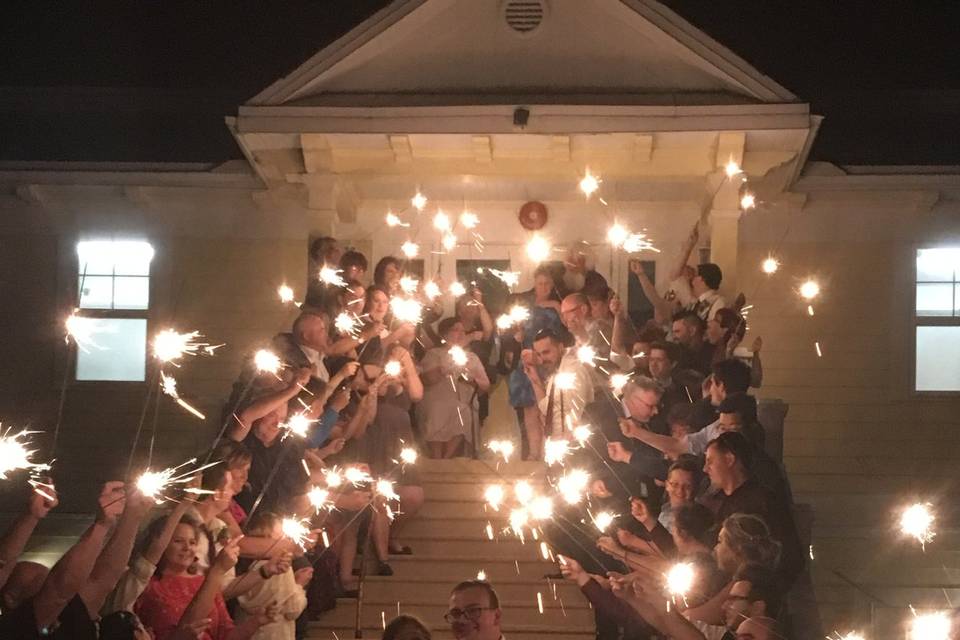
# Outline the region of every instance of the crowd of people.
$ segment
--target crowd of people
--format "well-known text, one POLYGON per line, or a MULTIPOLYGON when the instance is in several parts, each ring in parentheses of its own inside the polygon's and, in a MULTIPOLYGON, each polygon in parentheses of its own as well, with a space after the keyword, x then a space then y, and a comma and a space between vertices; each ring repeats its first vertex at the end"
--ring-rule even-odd
MULTIPOLYGON (((52 569, 17 560, 38 521, 57 504, 54 490, 30 494, 29 507, 0 542, 0 637, 225 639, 301 637, 306 622, 358 591, 357 553, 368 550, 375 575, 392 576, 391 556, 416 552, 404 543, 403 529, 426 499, 414 465, 401 463, 405 446, 434 458, 483 455, 483 437, 492 388, 504 384, 513 411, 523 460, 545 460, 549 443, 564 440, 577 450, 565 463, 589 470, 589 507, 622 514, 598 540, 581 504, 557 508, 569 526, 545 523, 542 532, 558 554, 563 575, 577 583, 596 611, 598 638, 784 638, 784 599, 805 566, 793 516, 790 489, 781 466, 764 449, 764 433, 750 389, 762 383, 759 338, 748 352, 741 345, 746 329, 742 298, 730 305, 718 292, 723 276, 717 264, 686 265, 697 238, 695 228, 671 276, 668 292, 658 292, 637 261, 629 264, 653 308, 653 318, 638 324, 601 275, 576 253, 561 266, 539 265, 528 292, 512 294, 500 309, 489 310, 481 288, 466 282, 447 318, 440 300, 405 272, 406 260, 389 256, 378 261, 368 282, 368 258, 325 237, 311 246, 312 267, 335 270, 342 282, 312 280, 292 329, 273 338, 273 349, 285 366, 276 373, 261 371, 250 357, 224 406, 225 432, 201 458, 221 463, 205 467, 183 495, 169 496, 172 507, 142 527, 157 500, 120 481, 104 485, 94 523, 52 569), (667 608, 662 575, 678 561, 695 567, 693 586, 667 608), (281 517, 291 514, 308 522, 306 539, 294 540, 281 529, 281 517), (309 494, 314 487, 326 487, 330 509, 319 510, 309 494), (331 482, 331 471, 357 470, 366 480, 331 482), (375 490, 373 479, 387 479, 396 493, 388 499, 375 490), (419 317, 398 312, 397 301, 417 300, 419 317), (289 429, 294 416, 310 426, 293 438, 289 429), (589 437, 574 433, 589 424, 589 437)), ((458 638, 498 638, 500 614, 494 590, 482 581, 455 588, 448 617, 458 638)), ((553 481, 564 469, 552 465, 549 475, 553 481)))

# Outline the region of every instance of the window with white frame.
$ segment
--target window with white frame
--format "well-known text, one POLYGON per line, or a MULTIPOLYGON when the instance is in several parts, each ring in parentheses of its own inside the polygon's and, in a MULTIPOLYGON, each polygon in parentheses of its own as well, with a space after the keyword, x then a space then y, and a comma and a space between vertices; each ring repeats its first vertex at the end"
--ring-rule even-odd
POLYGON ((915 389, 920 392, 960 392, 960 246, 918 249, 916 259, 916 279, 915 310, 916 322, 915 389))
POLYGON ((150 266, 154 253, 153 247, 147 241, 96 239, 82 241, 77 243, 79 301, 77 314, 90 324, 91 342, 77 350, 75 379, 79 381, 141 381, 145 379, 147 335, 147 321, 150 297, 150 266))

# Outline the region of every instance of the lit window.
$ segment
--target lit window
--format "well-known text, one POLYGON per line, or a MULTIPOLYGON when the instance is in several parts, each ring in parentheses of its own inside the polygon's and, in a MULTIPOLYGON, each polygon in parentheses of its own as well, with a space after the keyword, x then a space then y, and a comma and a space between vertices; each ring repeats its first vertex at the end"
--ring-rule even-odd
POLYGON ((916 323, 915 352, 915 390, 925 392, 960 391, 960 247, 919 249, 917 253, 915 307, 916 323))
POLYGON ((77 381, 144 381, 145 375, 147 332, 147 312, 149 308, 150 266, 154 253, 153 247, 147 242, 127 240, 89 240, 77 244, 78 266, 79 315, 90 319, 94 327, 94 343, 78 350, 75 375, 77 381))

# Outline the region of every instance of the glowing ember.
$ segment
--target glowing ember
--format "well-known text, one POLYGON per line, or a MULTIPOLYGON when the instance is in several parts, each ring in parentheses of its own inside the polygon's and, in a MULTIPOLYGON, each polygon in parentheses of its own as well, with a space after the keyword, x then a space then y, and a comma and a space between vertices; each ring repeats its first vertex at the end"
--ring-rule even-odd
POLYGON ((543 496, 539 496, 530 501, 527 506, 531 520, 538 521, 546 520, 552 517, 553 513, 553 502, 549 497, 543 496))
POLYGON ((354 314, 344 311, 337 315, 334 321, 335 329, 340 333, 349 335, 355 333, 359 328, 359 322, 354 314))
POLYGON ((582 446, 588 441, 592 434, 592 432, 588 425, 581 425, 574 428, 572 432, 575 440, 582 446))
POLYGON ((176 365, 176 361, 186 355, 196 355, 200 353, 212 353, 207 348, 209 344, 196 340, 202 335, 198 332, 179 333, 171 329, 161 330, 155 337, 152 344, 154 356, 162 362, 168 362, 176 365))
POLYGON ((579 187, 586 197, 588 198, 598 190, 600 181, 597 177, 593 176, 588 169, 586 173, 579 183, 579 187))
POLYGON ((411 259, 415 258, 419 252, 419 246, 415 243, 409 240, 404 242, 401 246, 401 251, 407 259, 411 259))
POLYGON ((935 516, 929 503, 924 504, 916 503, 905 509, 901 516, 900 523, 902 533, 916 539, 923 547, 927 543, 932 541, 936 534, 933 528, 935 520, 935 516))
POLYGON ((423 194, 418 191, 411 199, 411 205, 419 211, 421 211, 424 209, 427 203, 427 198, 423 194))
POLYGON ((472 229, 476 227, 479 223, 479 217, 474 213, 467 211, 463 211, 459 219, 460 223, 464 228, 468 229, 472 229))
POLYGON ((398 216, 391 212, 386 213, 386 222, 389 227, 395 227, 399 226, 408 227, 411 225, 408 223, 404 223, 398 216))
POLYGON ((388 376, 395 377, 399 376, 402 370, 402 367, 399 361, 391 360, 384 365, 384 371, 388 376))
POLYGON ((516 286, 519 284, 520 272, 502 271, 494 269, 488 269, 488 272, 502 281, 506 286, 511 288, 516 286))
POLYGON ((450 284, 449 289, 450 294, 456 297, 462 296, 466 293, 466 289, 464 285, 458 281, 455 281, 450 284))
POLYGON ((499 510, 499 508, 503 502, 505 495, 503 487, 499 485, 489 485, 484 492, 484 498, 487 504, 495 510, 499 510))
POLYGON ((537 592, 537 596, 538 610, 541 615, 544 613, 543 600, 541 592, 537 592))
POLYGON ((727 178, 732 178, 741 173, 741 169, 738 163, 731 158, 726 164, 724 169, 726 174, 727 178))
POLYGON ((552 250, 550 245, 542 236, 535 234, 527 244, 525 249, 527 255, 530 260, 536 263, 542 262, 548 259, 552 250))
POLYGON ((277 374, 282 365, 281 361, 277 355, 271 351, 262 349, 257 351, 254 356, 254 363, 259 372, 277 374))
POLYGON ((161 371, 161 379, 162 391, 167 395, 174 399, 180 406, 201 420, 205 420, 205 415, 180 397, 176 385, 176 380, 172 377, 166 375, 161 371))
POLYGON ((525 480, 519 480, 514 485, 514 494, 519 503, 523 504, 527 504, 533 499, 534 493, 532 486, 525 480))
POLYGON ((630 235, 630 231, 618 223, 610 227, 607 233, 607 240, 616 248, 621 248, 630 235))
POLYGON ((449 350, 449 354, 454 364, 459 367, 466 366, 468 359, 466 351, 461 346, 454 345, 449 350))
POLYGON ((433 218, 433 225, 436 230, 443 232, 451 231, 451 223, 448 215, 442 211, 438 211, 433 218))
POLYGON ((557 485, 557 489, 564 501, 568 504, 578 504, 583 500, 585 492, 589 483, 589 476, 586 471, 579 469, 569 471, 559 478, 557 485))
POLYGON ((7 474, 13 471, 21 469, 27 470, 32 473, 50 470, 50 464, 34 462, 32 458, 36 451, 28 448, 30 444, 28 436, 34 432, 23 430, 13 435, 9 428, 0 435, 0 479, 7 479, 7 474))
POLYGON ((780 264, 774 257, 768 257, 762 262, 761 267, 762 271, 766 274, 771 275, 777 272, 779 268, 780 264))
POLYGON ((748 192, 743 194, 740 201, 740 205, 742 209, 747 210, 754 208, 756 205, 756 199, 754 194, 748 192))
POLYGON ((563 460, 570 452, 568 441, 562 438, 547 438, 544 444, 544 461, 549 466, 556 464, 562 464, 563 460))
MULTIPOLYGON (((837 634, 836 640, 866 640, 865 636, 859 632, 852 631, 842 635, 838 633, 837 634)), ((827 640, 833 640, 832 637, 827 640)))
POLYGON ((292 288, 285 284, 283 284, 278 288, 277 292, 281 302, 285 304, 292 302, 294 299, 294 292, 292 288))
POLYGON ((453 234, 448 232, 444 234, 441 240, 441 244, 446 251, 452 251, 456 247, 458 242, 457 237, 453 234))
POLYGON ((589 345, 582 345, 577 350, 577 357, 580 362, 585 364, 592 365, 594 360, 596 357, 596 352, 594 348, 589 345))
POLYGON ((644 233, 632 233, 622 245, 623 250, 628 253, 637 253, 641 251, 648 250, 659 252, 659 251, 647 237, 644 233))
POLYGON ((399 500, 400 498, 394 489, 394 483, 386 479, 381 479, 376 482, 375 486, 377 494, 378 494, 389 500, 399 500))
POLYGON ((342 271, 328 266, 325 266, 320 269, 318 276, 319 276, 319 280, 325 284, 342 287, 346 286, 346 281, 341 276, 342 271))
POLYGON ((574 389, 576 378, 575 374, 572 372, 559 372, 555 374, 554 381, 554 387, 559 390, 566 391, 574 389))
POLYGON ((503 456, 505 462, 509 462, 509 457, 514 453, 514 446, 511 440, 492 440, 486 445, 490 450, 495 453, 503 456))
POLYGON ((476 580, 481 581, 486 581, 487 577, 485 571, 481 570, 477 572, 476 579, 476 580))
POLYGON ((666 580, 668 593, 675 597, 685 598, 692 587, 695 577, 694 565, 688 563, 678 563, 671 567, 667 573, 666 580))
POLYGON ((820 285, 815 281, 811 279, 806 281, 800 286, 799 293, 806 300, 812 300, 820 294, 820 285))
POLYGON ((624 387, 629 381, 629 375, 627 374, 616 373, 611 375, 609 380, 611 389, 618 394, 622 393, 624 387))
POLYGON ((513 323, 521 323, 526 321, 529 319, 530 313, 529 309, 520 305, 515 305, 510 308, 509 315, 513 323))
POLYGON ((333 469, 323 471, 325 481, 328 487, 335 488, 342 485, 344 478, 339 472, 333 469))
POLYGON ((317 514, 323 509, 330 510, 334 508, 333 502, 331 499, 329 490, 315 486, 308 492, 307 496, 310 503, 315 509, 317 514))
POLYGON ((509 517, 510 527, 516 535, 522 535, 522 530, 529 520, 529 515, 526 509, 522 508, 512 509, 509 517))
POLYGON ((400 287, 403 291, 405 293, 409 295, 415 293, 419 285, 419 281, 415 278, 408 276, 403 276, 400 280, 400 287))
POLYGON ((397 321, 414 324, 419 324, 422 319, 423 306, 420 302, 412 298, 407 298, 393 297, 390 301, 390 307, 394 317, 397 321))
POLYGON ((819 341, 815 342, 815 350, 817 354, 818 357, 822 357, 822 350, 819 341))
MULTIPOLYGON (((162 494, 172 485, 185 484, 190 482, 195 475, 210 467, 220 463, 219 461, 210 463, 199 468, 180 472, 183 468, 196 462, 195 457, 180 465, 155 472, 148 470, 139 476, 135 483, 139 492, 144 496, 152 498, 160 505, 167 498, 162 494)), ((185 491, 196 494, 212 494, 212 491, 189 488, 185 491)))
POLYGON ((427 299, 432 300, 440 296, 442 292, 439 286, 435 282, 431 281, 426 281, 423 286, 423 292, 427 299))
POLYGON ((289 517, 282 520, 282 529, 283 535, 298 545, 301 549, 306 550, 310 537, 309 520, 292 518, 289 517))
POLYGON ((941 611, 916 615, 910 623, 909 640, 948 640, 951 635, 951 621, 949 612, 941 611))
POLYGON ((309 418, 304 413, 298 413, 289 417, 287 421, 282 424, 281 428, 286 429, 288 433, 291 433, 297 436, 305 438, 308 434, 312 424, 317 421, 309 418))
POLYGON ((497 317, 496 326, 501 330, 507 330, 511 328, 514 323, 510 316, 506 314, 503 314, 497 317))
POLYGON ((599 531, 603 532, 607 530, 616 518, 616 516, 606 511, 602 511, 593 516, 592 515, 593 522, 599 531))
POLYGON ((418 456, 417 450, 411 447, 406 447, 401 450, 400 454, 400 458, 403 464, 412 464, 416 463, 418 456))

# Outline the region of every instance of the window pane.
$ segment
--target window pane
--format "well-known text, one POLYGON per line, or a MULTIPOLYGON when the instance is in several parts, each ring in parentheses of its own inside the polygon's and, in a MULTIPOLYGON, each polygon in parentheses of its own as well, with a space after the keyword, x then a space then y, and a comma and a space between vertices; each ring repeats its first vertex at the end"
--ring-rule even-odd
POLYGON ((960 327, 950 326, 948 327, 917 327, 916 350, 916 390, 921 391, 960 391, 960 327))
POLYGON ((143 319, 100 319, 97 325, 97 330, 93 337, 97 347, 90 346, 86 352, 78 349, 76 372, 76 379, 84 381, 143 381, 145 377, 145 357, 147 321, 143 319))
POLYGON ((960 248, 935 248, 931 249, 922 249, 917 251, 917 281, 950 282, 954 281, 960 269, 960 248))
POLYGON ((149 304, 149 277, 115 277, 114 309, 147 309, 149 304))
POLYGON ((113 243, 113 256, 116 275, 135 275, 148 276, 151 261, 155 251, 149 243, 140 241, 121 241, 113 243))
POLYGON ((952 316, 954 307, 954 284, 917 284, 917 290, 916 311, 918 316, 952 316))
POLYGON ((81 290, 80 303, 80 308, 97 309, 110 309, 112 305, 113 293, 112 289, 113 285, 113 278, 110 276, 92 276, 88 275, 85 277, 81 275, 78 280, 78 286, 81 290))

